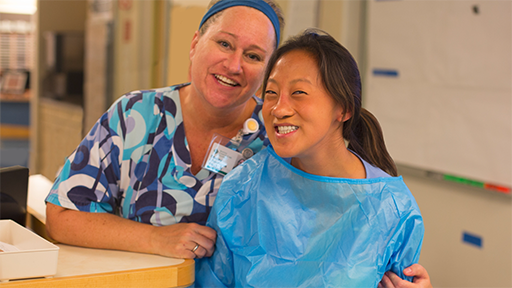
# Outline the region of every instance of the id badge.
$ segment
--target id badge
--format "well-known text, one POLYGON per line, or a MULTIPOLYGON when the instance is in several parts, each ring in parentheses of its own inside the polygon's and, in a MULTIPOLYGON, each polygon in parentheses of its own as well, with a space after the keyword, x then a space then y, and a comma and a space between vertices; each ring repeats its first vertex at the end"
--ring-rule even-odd
POLYGON ((229 172, 240 163, 244 158, 240 152, 236 151, 237 145, 233 145, 232 141, 228 138, 218 134, 214 134, 208 150, 207 155, 203 162, 203 168, 213 172, 225 175, 229 172))

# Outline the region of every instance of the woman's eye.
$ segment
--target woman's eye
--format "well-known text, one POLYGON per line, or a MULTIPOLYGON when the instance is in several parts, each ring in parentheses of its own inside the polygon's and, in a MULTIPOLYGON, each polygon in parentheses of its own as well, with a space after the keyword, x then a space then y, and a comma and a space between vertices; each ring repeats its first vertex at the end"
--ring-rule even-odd
POLYGON ((219 41, 218 43, 222 46, 226 48, 229 48, 230 46, 230 44, 228 42, 224 41, 219 41))
POLYGON ((298 91, 294 91, 293 94, 307 94, 307 93, 301 90, 296 90, 298 91))
POLYGON ((261 57, 259 55, 255 54, 249 54, 248 56, 251 60, 256 61, 261 61, 261 57))
POLYGON ((275 91, 271 90, 266 90, 264 96, 267 97, 271 97, 277 95, 277 93, 275 91))

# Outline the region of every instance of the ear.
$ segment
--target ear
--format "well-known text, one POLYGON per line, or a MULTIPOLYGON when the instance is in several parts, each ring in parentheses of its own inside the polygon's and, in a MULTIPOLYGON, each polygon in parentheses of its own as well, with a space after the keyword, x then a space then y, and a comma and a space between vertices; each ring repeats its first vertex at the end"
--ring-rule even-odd
POLYGON ((340 106, 337 112, 337 116, 336 119, 338 122, 343 123, 348 120, 352 117, 352 113, 347 111, 344 111, 340 106))
POLYGON ((191 44, 189 54, 189 59, 191 62, 195 54, 195 49, 200 37, 199 32, 200 31, 196 31, 194 34, 191 44))
POLYGON ((352 113, 350 112, 345 112, 347 113, 343 114, 342 122, 346 122, 347 120, 351 119, 352 115, 352 113))

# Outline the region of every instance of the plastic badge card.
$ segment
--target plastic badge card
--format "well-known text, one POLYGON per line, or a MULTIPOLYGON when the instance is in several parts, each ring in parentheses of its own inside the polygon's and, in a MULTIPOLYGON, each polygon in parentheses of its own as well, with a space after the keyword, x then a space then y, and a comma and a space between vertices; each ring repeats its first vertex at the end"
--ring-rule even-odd
POLYGON ((214 134, 207 153, 207 156, 203 162, 203 168, 213 172, 218 173, 225 175, 229 172, 235 167, 244 159, 241 153, 235 150, 236 146, 232 143, 230 139, 218 134, 214 134), (227 147, 229 145, 233 146, 234 149, 227 147))

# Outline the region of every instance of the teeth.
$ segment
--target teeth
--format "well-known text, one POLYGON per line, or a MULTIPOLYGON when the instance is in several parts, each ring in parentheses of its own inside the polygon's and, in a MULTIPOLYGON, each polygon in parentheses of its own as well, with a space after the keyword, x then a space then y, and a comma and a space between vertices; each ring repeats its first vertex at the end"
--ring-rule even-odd
POLYGON ((226 86, 236 86, 239 84, 234 81, 226 77, 219 75, 215 75, 216 79, 218 79, 220 83, 226 86))
POLYGON ((278 133, 281 134, 287 134, 294 131, 298 129, 298 127, 296 126, 277 126, 278 133))

